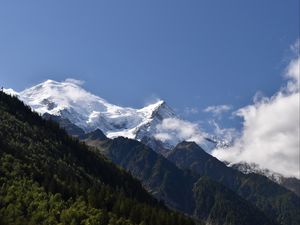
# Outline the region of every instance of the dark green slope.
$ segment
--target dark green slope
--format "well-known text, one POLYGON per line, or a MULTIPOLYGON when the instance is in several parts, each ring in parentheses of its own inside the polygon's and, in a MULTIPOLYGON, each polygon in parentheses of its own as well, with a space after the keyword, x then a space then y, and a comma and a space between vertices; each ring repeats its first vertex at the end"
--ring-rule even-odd
POLYGON ((84 130, 72 123, 68 119, 62 118, 59 116, 52 115, 47 113, 44 113, 42 117, 47 120, 51 120, 55 122, 59 123, 60 127, 64 129, 65 129, 68 134, 73 136, 76 137, 80 137, 84 135, 85 134, 84 130))
POLYGON ((192 190, 193 184, 196 180, 196 178, 185 172, 179 169, 172 163, 143 144, 134 140, 120 137, 112 140, 108 138, 106 141, 98 142, 98 146, 95 141, 88 140, 87 143, 97 146, 101 151, 104 154, 115 163, 129 171, 132 175, 141 180, 143 184, 155 197, 168 203, 173 208, 191 214, 194 207, 193 195, 192 190))
POLYGON ((197 182, 194 187, 195 200, 197 203, 196 208, 194 214, 199 218, 207 219, 206 220, 209 224, 220 225, 273 225, 277 223, 268 219, 267 219, 263 212, 262 212, 245 200, 238 196, 232 191, 219 183, 216 182, 207 177, 203 176, 197 182))
POLYGON ((286 178, 282 178, 281 183, 281 185, 288 189, 289 190, 293 191, 294 193, 300 197, 300 180, 296 178, 290 177, 286 178))
POLYGON ((239 171, 245 173, 243 172, 249 173, 246 171, 251 170, 249 171, 253 170, 253 173, 262 174, 260 175, 266 176, 271 180, 296 194, 299 198, 300 196, 300 180, 294 177, 285 177, 279 174, 274 173, 273 175, 272 172, 267 169, 255 171, 258 165, 254 164, 249 164, 245 162, 241 162, 243 163, 236 163, 230 166, 230 167, 235 169, 239 171))
MULTIPOLYGON (((211 208, 203 209, 199 205, 198 198, 196 202, 193 192, 193 186, 197 179, 204 175, 215 181, 222 183, 227 189, 231 189, 234 193, 235 197, 231 195, 221 197, 229 202, 239 200, 238 195, 253 204, 252 206, 246 205, 242 207, 246 208, 256 206, 255 212, 259 209, 270 218, 275 219, 282 224, 290 225, 299 224, 299 199, 295 195, 264 177, 254 174, 245 176, 237 171, 229 168, 220 161, 206 153, 198 146, 192 143, 184 142, 175 149, 169 155, 169 161, 157 154, 141 143, 136 141, 123 138, 119 138, 112 140, 106 138, 100 130, 87 134, 81 136, 88 144, 96 147, 115 163, 130 171, 132 175, 141 180, 144 186, 156 197, 163 200, 170 206, 174 208, 190 214, 194 214, 194 210, 197 209, 213 211, 211 208), (170 161, 177 163, 177 167, 170 161), (185 169, 189 169, 188 173, 185 169)), ((214 213, 206 215, 211 219, 222 222, 223 214, 214 213)), ((235 221, 246 220, 247 216, 238 211, 234 213, 235 221)), ((225 208, 225 214, 235 210, 225 208)), ((208 185, 207 190, 209 190, 210 183, 207 182, 201 185, 208 185)), ((245 203, 241 202, 238 204, 242 205, 245 203)), ((260 213, 257 217, 262 217, 260 213)), ((263 221, 268 221, 266 217, 263 221)))
POLYGON ((179 169, 172 163, 143 144, 137 141, 121 137, 112 140, 108 139, 104 141, 86 141, 99 149, 114 162, 131 172, 134 176, 141 180, 147 189, 157 197, 165 201, 169 206, 188 213, 196 218, 203 220, 210 224, 241 225, 240 221, 249 221, 245 224, 266 225, 277 224, 272 222, 256 207, 244 200, 235 193, 226 187, 215 182, 208 178, 203 181, 201 177, 198 182, 196 182, 200 175, 195 175, 190 172, 179 169), (208 202, 213 198, 213 204, 202 204, 208 202), (221 204, 222 208, 215 208, 221 204), (260 220, 256 220, 250 217, 258 218, 260 220), (227 208, 222 206, 227 204, 227 208), (224 222, 224 217, 227 218, 224 222))
POLYGON ((166 157, 176 164, 179 168, 188 169, 196 173, 200 176, 207 176, 214 180, 219 182, 232 190, 243 198, 255 205, 271 218, 275 218, 279 223, 287 225, 296 225, 300 224, 300 199, 292 192, 275 183, 263 176, 256 174, 244 174, 234 169, 228 167, 223 163, 218 160, 207 153, 200 147, 196 144, 191 142, 182 142, 175 147, 170 154, 166 157))
POLYGON ((205 152, 200 146, 193 142, 187 142, 183 141, 185 142, 180 143, 167 155, 167 159, 173 162, 180 168, 184 169, 188 169, 195 172, 200 176, 204 175, 209 177, 216 181, 220 181, 226 186, 232 189, 237 189, 240 184, 239 179, 236 178, 241 174, 239 172, 233 169, 229 168, 223 163, 216 158, 205 152))
POLYGON ((0 92, 0 224, 108 224, 194 224, 191 220, 177 213, 170 211, 146 192, 139 182, 126 172, 118 168, 99 154, 77 140, 67 135, 65 131, 59 128, 56 123, 42 119, 38 114, 34 113, 16 98, 0 92))

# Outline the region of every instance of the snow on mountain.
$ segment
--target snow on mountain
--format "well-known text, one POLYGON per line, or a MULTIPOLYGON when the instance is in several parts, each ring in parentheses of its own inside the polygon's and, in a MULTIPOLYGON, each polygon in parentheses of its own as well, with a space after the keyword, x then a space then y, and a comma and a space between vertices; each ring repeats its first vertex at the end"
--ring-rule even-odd
POLYGON ((246 174, 254 173, 257 174, 262 175, 268 178, 274 182, 284 187, 293 192, 297 195, 300 196, 300 180, 295 177, 287 177, 281 174, 265 168, 261 168, 258 164, 254 163, 241 162, 239 163, 226 163, 227 165, 228 166, 238 170, 243 173, 246 174))
POLYGON ((236 169, 245 174, 254 173, 262 175, 267 177, 271 180, 277 183, 281 184, 281 180, 285 177, 282 174, 278 173, 275 172, 268 169, 262 169, 258 164, 254 163, 241 162, 239 163, 229 163, 228 166, 236 169))
POLYGON ((46 113, 52 115, 59 116, 70 121, 72 123, 81 128, 86 132, 90 132, 99 129, 103 131, 107 137, 112 138, 120 136, 141 140, 144 136, 154 137, 157 125, 167 118, 177 118, 176 114, 164 101, 160 100, 141 109, 137 109, 117 106, 109 103, 105 100, 84 90, 80 85, 73 82, 64 81, 58 82, 52 80, 48 80, 44 82, 18 93, 10 89, 3 90, 10 94, 18 95, 20 99, 28 105, 35 111, 42 115, 46 113))
POLYGON ((20 95, 19 94, 19 93, 10 88, 9 89, 5 89, 4 87, 3 92, 4 92, 9 95, 16 96, 20 95))

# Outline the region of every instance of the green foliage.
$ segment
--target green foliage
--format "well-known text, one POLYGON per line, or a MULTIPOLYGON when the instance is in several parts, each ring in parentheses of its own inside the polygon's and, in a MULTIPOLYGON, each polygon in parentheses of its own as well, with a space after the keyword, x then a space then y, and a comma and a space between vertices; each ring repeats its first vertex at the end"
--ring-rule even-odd
MULTIPOLYGON (((5 181, 0 190, 0 215, 3 224, 12 224, 10 225, 27 224, 37 225, 44 224, 59 224, 66 225, 73 224, 96 225, 107 224, 108 218, 107 212, 103 210, 93 208, 86 204, 83 198, 78 198, 74 201, 71 199, 67 201, 63 200, 60 194, 46 193, 44 189, 37 183, 31 180, 23 178, 24 179, 12 180, 1 180, 1 182, 5 181)), ((123 221, 127 221, 124 218, 123 221)))
POLYGON ((129 171, 134 176, 141 180, 146 188, 157 198, 167 202, 171 207, 186 213, 192 214, 194 205, 192 189, 193 183, 197 180, 190 174, 186 173, 178 168, 172 163, 143 144, 137 141, 126 138, 120 137, 111 140, 109 139, 103 142, 99 142, 97 146, 99 150, 115 163, 129 171))
POLYGON ((273 225, 277 223, 269 219, 259 210, 248 202, 237 195, 232 191, 220 184, 211 180, 210 178, 206 177, 201 177, 197 182, 194 187, 195 198, 197 203, 196 206, 195 213, 199 218, 204 218, 211 223, 217 225, 241 225, 239 224, 248 225, 273 225))
POLYGON ((207 223, 217 225, 253 225, 271 225, 276 223, 269 220, 265 214, 256 207, 244 200, 228 188, 220 184, 209 179, 202 178, 196 183, 199 176, 179 169, 172 163, 145 146, 139 142, 125 138, 120 137, 112 140, 99 141, 96 146, 114 162, 119 165, 128 170, 135 176, 141 180, 150 191, 157 196, 165 200, 172 207, 177 207, 195 217, 206 221, 207 223), (180 208, 176 204, 180 205, 180 208))
POLYGON ((244 174, 236 170, 226 166, 226 165, 207 153, 196 144, 191 142, 182 142, 176 146, 174 150, 168 155, 168 159, 175 163, 179 167, 183 169, 188 169, 198 174, 198 177, 206 176, 220 183, 234 192, 238 195, 252 204, 262 211, 267 216, 274 219, 281 224, 290 225, 296 225, 300 224, 300 200, 297 195, 265 177, 257 174, 244 174))
POLYGON ((152 225, 156 224, 167 225, 176 224, 184 225, 194 224, 192 220, 179 213, 172 212, 146 192, 140 183, 125 171, 120 169, 84 144, 66 134, 56 123, 42 119, 38 114, 31 112, 30 108, 26 106, 15 97, 9 96, 1 92, 0 97, 0 224, 53 224, 84 225, 103 224, 116 225, 139 224, 152 225))

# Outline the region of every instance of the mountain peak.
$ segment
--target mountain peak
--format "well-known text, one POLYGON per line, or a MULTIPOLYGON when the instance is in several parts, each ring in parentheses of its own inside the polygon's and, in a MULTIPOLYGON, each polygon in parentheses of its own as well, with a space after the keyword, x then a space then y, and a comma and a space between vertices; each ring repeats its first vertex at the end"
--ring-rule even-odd
POLYGON ((152 112, 158 109, 164 105, 165 103, 166 105, 165 101, 161 100, 159 100, 154 103, 152 103, 140 109, 140 111, 146 112, 149 111, 147 112, 152 112))
POLYGON ((97 130, 91 132, 84 135, 83 139, 96 140, 100 141, 107 140, 107 138, 103 132, 99 129, 95 129, 97 130))
POLYGON ((177 117, 175 113, 172 108, 170 108, 164 100, 158 100, 157 102, 149 105, 141 109, 140 111, 145 113, 146 111, 148 117, 156 119, 160 121, 161 121, 166 118, 172 118, 177 117))
MULTIPOLYGON (((168 106, 166 102, 160 99, 153 103, 139 109, 128 107, 123 107, 112 104, 98 96, 86 91, 81 85, 80 81, 69 79, 60 82, 49 79, 43 82, 38 84, 19 93, 19 97, 23 102, 31 107, 35 111, 42 115, 46 113, 60 117, 63 119, 68 119, 71 123, 80 128, 86 133, 99 129, 109 138, 115 138, 121 136, 138 140, 143 140, 145 136, 151 138, 148 140, 154 140, 157 134, 161 132, 159 125, 163 124, 164 120, 169 119, 173 119, 180 120, 172 108, 168 106)), ((164 149, 171 149, 180 141, 177 137, 177 132, 171 132, 172 138, 162 142, 164 149)))
POLYGON ((192 149, 192 148, 194 149, 195 148, 199 149, 197 148, 201 148, 196 142, 192 141, 183 141, 179 143, 175 146, 174 150, 176 148, 188 148, 192 149))
POLYGON ((14 90, 10 88, 6 89, 5 87, 3 90, 4 94, 5 93, 12 96, 19 96, 19 93, 14 90))
POLYGON ((189 155, 197 158, 200 157, 206 159, 208 158, 209 154, 196 143, 195 142, 183 141, 181 142, 175 146, 169 155, 169 157, 174 157, 175 155, 179 156, 180 155, 189 155))
POLYGON ((128 107, 122 107, 109 103, 105 100, 87 91, 75 80, 70 79, 60 82, 49 79, 32 87, 20 92, 19 98, 34 110, 42 115, 47 114, 59 116, 63 119, 67 119, 72 123, 82 129, 87 133, 99 129, 109 138, 114 138, 120 136, 140 140, 146 135, 152 136, 155 131, 157 124, 161 122, 164 118, 176 117, 174 112, 163 100, 159 100, 140 109, 136 109, 128 107))
POLYGON ((53 83, 59 83, 59 82, 49 79, 41 83, 48 83, 46 84, 53 83))
MULTIPOLYGON (((41 114, 48 113, 54 115, 62 115, 68 111, 69 113, 74 112, 78 113, 84 117, 89 114, 94 110, 95 111, 104 110, 109 105, 106 101, 99 97, 92 94, 85 90, 81 87, 73 83, 69 82, 59 82, 52 80, 47 80, 45 81, 25 90, 20 93, 20 99, 30 106, 36 111, 41 114)), ((75 122, 69 118, 71 122, 75 122)))
POLYGON ((57 81, 50 79, 48 79, 40 83, 42 85, 55 85, 70 84, 74 86, 78 86, 78 87, 81 85, 78 85, 78 81, 77 83, 75 79, 74 81, 71 79, 67 79, 63 81, 59 82, 61 81, 57 81))

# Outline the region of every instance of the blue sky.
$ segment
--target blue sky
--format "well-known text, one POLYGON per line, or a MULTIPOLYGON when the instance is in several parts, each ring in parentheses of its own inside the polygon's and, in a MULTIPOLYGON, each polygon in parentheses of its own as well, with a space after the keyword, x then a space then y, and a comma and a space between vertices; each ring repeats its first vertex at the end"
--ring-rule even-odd
MULTIPOLYGON (((188 120, 205 120, 209 115, 202 110, 211 105, 231 105, 233 110, 251 103, 256 92, 260 91, 270 97, 285 83, 282 74, 289 60, 289 47, 299 36, 299 0, 261 0, 243 1, 239 0, 173 1, 67 1, 60 0, 42 1, 29 1, 0 1, 0 81, 2 86, 10 87, 19 91, 47 79, 60 81, 70 77, 86 81, 83 87, 113 103, 125 106, 140 107, 157 97, 165 100, 188 120)), ((223 120, 224 126, 232 125, 232 121, 223 120)))

